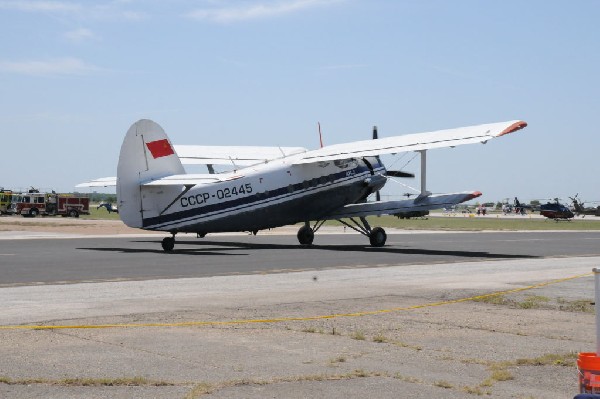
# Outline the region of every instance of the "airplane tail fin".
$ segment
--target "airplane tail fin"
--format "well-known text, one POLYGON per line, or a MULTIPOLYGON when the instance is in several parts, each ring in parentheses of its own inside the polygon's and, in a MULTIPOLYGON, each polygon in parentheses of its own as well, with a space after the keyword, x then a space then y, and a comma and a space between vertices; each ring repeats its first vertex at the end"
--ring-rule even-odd
POLYGON ((128 131, 121 147, 117 172, 117 193, 119 213, 121 218, 126 225, 139 228, 143 226, 143 218, 152 217, 160 213, 162 202, 169 198, 175 198, 181 191, 180 187, 161 187, 161 194, 152 192, 157 188, 151 188, 141 187, 144 182, 176 174, 184 174, 185 171, 169 139, 163 129, 156 123, 150 120, 142 119, 133 124, 128 131), (173 194, 165 192, 172 190, 173 194))

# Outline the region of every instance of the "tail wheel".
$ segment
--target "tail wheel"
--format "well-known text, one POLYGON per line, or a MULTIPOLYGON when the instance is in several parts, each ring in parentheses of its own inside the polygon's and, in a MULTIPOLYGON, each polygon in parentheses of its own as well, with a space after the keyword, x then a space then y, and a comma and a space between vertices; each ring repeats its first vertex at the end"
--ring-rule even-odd
POLYGON ((165 237, 162 241, 162 247, 165 252, 169 252, 173 250, 174 249, 175 241, 174 237, 165 237))
POLYGON ((376 227, 369 233, 369 238, 371 246, 376 247, 383 247, 385 244, 387 239, 387 235, 384 229, 380 227, 376 227))
POLYGON ((71 210, 70 210, 68 214, 69 216, 70 217, 77 218, 79 217, 79 213, 74 209, 73 209, 71 210))
POLYGON ((314 239, 314 233, 313 229, 306 225, 300 228, 297 234, 297 237, 300 244, 304 246, 308 246, 312 244, 314 239))

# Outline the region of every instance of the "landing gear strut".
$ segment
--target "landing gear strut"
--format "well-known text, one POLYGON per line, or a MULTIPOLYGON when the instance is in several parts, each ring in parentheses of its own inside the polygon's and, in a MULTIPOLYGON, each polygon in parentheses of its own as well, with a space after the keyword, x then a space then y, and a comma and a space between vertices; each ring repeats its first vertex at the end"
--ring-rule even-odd
POLYGON ((167 237, 163 238, 162 243, 161 242, 162 247, 165 252, 170 252, 174 249, 175 241, 175 234, 177 233, 172 233, 172 237, 167 237))
MULTIPOLYGON (((380 227, 371 228, 365 217, 360 217, 360 222, 353 218, 348 219, 355 224, 351 224, 339 218, 338 222, 368 237, 370 242, 370 245, 374 247, 383 247, 385 244, 387 239, 387 235, 384 229, 380 227)), ((312 245, 314 238, 314 233, 323 225, 324 221, 318 221, 312 229, 309 222, 305 222, 305 225, 300 228, 297 234, 298 241, 301 245, 306 246, 312 245)))
POLYGON ((380 227, 376 227, 372 229, 365 217, 360 217, 360 222, 359 222, 353 218, 348 218, 355 224, 353 225, 344 221, 345 220, 338 219, 339 222, 352 229, 368 237, 369 237, 370 245, 374 247, 383 247, 385 244, 387 239, 387 235, 384 229, 380 227))

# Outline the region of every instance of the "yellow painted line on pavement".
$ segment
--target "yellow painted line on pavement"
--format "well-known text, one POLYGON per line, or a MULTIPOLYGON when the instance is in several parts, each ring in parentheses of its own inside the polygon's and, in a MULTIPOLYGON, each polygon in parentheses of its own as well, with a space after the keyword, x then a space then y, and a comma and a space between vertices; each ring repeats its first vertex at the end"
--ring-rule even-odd
POLYGON ((160 327, 179 327, 200 326, 233 325, 288 322, 295 321, 309 321, 350 317, 358 317, 413 310, 448 305, 514 293, 530 290, 560 283, 593 275, 593 273, 585 273, 564 278, 552 280, 524 287, 490 293, 486 294, 451 300, 415 305, 411 306, 360 312, 310 316, 304 317, 286 317, 263 319, 248 319, 224 321, 196 321, 173 323, 125 323, 109 324, 87 325, 10 325, 0 326, 0 330, 48 330, 71 329, 96 329, 119 328, 160 327))

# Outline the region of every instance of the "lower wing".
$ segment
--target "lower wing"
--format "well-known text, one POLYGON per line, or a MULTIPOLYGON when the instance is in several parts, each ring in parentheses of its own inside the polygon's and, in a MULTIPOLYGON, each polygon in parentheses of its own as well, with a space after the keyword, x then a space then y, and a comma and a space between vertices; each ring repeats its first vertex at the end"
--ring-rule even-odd
POLYGON ((466 192, 446 194, 439 194, 420 196, 414 199, 410 199, 397 201, 382 201, 347 205, 335 211, 326 217, 328 219, 338 219, 354 217, 363 217, 377 215, 395 214, 402 212, 421 211, 439 209, 452 206, 479 197, 482 192, 474 191, 466 192))

